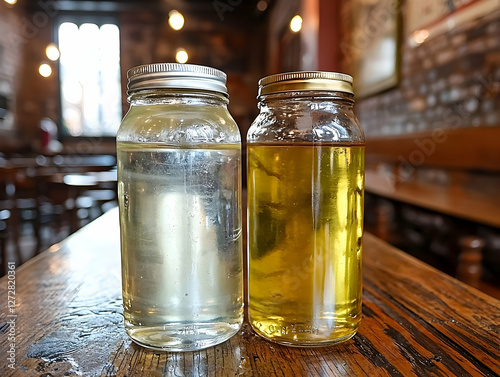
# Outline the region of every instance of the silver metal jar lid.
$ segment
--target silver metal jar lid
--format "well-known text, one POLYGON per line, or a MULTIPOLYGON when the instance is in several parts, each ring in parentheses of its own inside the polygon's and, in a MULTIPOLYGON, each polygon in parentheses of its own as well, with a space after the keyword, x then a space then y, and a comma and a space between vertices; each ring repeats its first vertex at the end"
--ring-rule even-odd
POLYGON ((226 83, 227 75, 223 72, 214 68, 199 65, 171 63, 153 63, 155 64, 142 65, 133 68, 127 71, 128 85, 128 95, 141 90, 158 89, 179 89, 206 90, 221 93, 227 95, 227 90, 226 83))
POLYGON ((339 91, 353 94, 353 78, 349 75, 341 73, 317 71, 299 71, 297 72, 290 72, 271 75, 263 78, 259 82, 259 96, 263 95, 286 92, 309 91, 339 91))

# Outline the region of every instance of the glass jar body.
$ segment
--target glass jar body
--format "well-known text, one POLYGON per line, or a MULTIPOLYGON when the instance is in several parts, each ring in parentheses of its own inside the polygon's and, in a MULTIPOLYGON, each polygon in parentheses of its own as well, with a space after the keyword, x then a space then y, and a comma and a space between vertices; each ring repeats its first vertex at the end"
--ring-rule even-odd
POLYGON ((349 339, 356 333, 361 317, 361 265, 363 218, 364 168, 364 136, 352 111, 352 95, 336 92, 299 92, 262 96, 260 104, 261 113, 249 129, 247 137, 248 177, 249 313, 250 323, 256 332, 269 340, 290 346, 320 346, 338 343, 349 339))
POLYGON ((212 93, 165 90, 142 91, 130 97, 131 106, 121 125, 117 135, 118 182, 121 238, 123 304, 126 331, 135 342, 150 348, 174 351, 189 351, 209 347, 227 340, 239 330, 243 321, 241 225, 241 147, 239 130, 226 108, 227 101, 224 96, 212 93))

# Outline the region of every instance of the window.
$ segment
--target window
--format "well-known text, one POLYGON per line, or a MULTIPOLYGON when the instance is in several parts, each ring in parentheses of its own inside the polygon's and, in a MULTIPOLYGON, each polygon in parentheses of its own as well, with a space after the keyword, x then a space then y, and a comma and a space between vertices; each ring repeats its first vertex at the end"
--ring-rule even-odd
POLYGON ((90 22, 78 23, 73 20, 60 22, 57 32, 60 55, 60 82, 61 104, 62 134, 66 136, 100 137, 105 136, 115 136, 122 117, 121 98, 119 27, 113 23, 101 23, 90 22))

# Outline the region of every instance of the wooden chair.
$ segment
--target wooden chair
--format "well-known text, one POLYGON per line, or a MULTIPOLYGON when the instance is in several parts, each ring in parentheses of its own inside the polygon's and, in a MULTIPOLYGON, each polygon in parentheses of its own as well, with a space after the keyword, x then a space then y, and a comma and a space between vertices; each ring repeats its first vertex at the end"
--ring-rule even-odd
POLYGON ((482 263, 483 257, 482 253, 485 243, 481 238, 475 237, 465 237, 460 240, 460 243, 462 250, 459 256, 459 262, 457 270, 457 278, 473 287, 479 288, 482 274, 482 263))

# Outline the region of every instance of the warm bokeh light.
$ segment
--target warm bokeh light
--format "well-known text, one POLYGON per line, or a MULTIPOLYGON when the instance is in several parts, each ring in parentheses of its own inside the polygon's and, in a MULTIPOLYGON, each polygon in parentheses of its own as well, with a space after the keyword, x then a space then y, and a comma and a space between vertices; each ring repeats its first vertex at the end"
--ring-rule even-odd
POLYGON ((178 49, 176 55, 176 61, 179 63, 183 64, 187 62, 189 57, 187 52, 186 50, 181 48, 182 49, 178 49))
POLYGON ((263 12, 267 9, 268 5, 266 1, 262 0, 260 0, 257 4, 257 9, 262 12, 263 12))
POLYGON ((41 64, 39 67, 39 72, 41 76, 45 77, 49 77, 52 73, 52 68, 47 64, 41 64))
POLYGON ((175 10, 173 10, 169 12, 169 17, 168 21, 170 26, 175 30, 181 30, 184 25, 184 19, 183 15, 179 12, 175 10))
POLYGON ((60 55, 60 54, 59 50, 55 44, 51 43, 46 48, 46 55, 50 60, 55 61, 59 59, 60 55))
POLYGON ((3 0, 8 4, 13 5, 17 3, 17 0, 3 0))
POLYGON ((421 29, 423 30, 418 30, 415 32, 414 32, 412 36, 415 43, 419 45, 423 43, 429 36, 429 31, 425 29, 421 29))
POLYGON ((300 31, 302 27, 302 18, 298 15, 297 15, 293 17, 290 22, 290 29, 295 33, 300 31))

